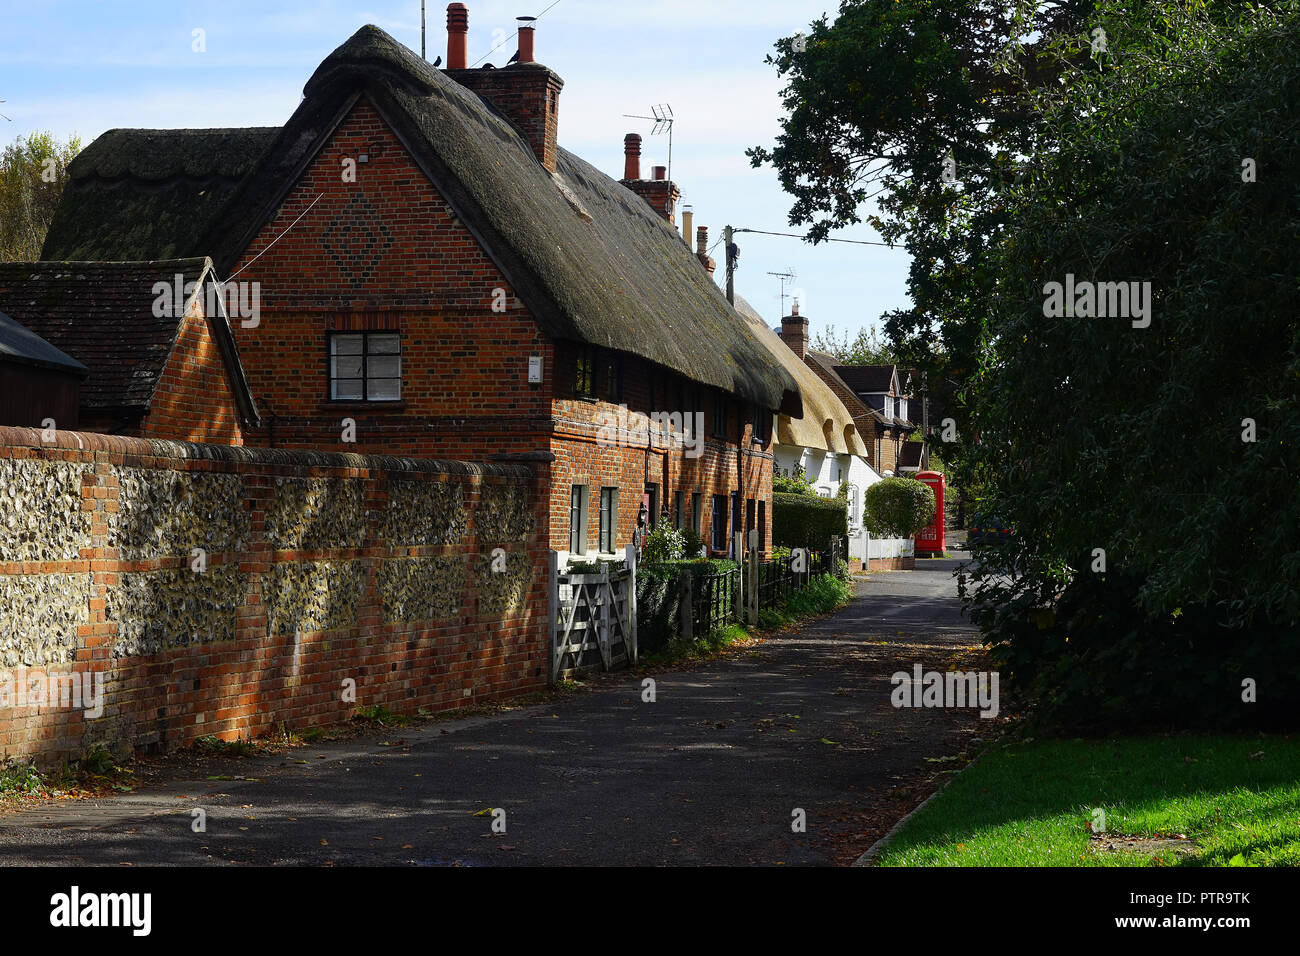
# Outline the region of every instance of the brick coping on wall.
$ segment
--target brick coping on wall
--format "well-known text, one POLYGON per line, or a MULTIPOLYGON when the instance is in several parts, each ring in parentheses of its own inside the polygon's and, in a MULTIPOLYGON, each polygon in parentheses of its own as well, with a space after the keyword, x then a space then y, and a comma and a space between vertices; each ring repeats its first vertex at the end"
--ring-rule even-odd
POLYGON ((481 463, 454 460, 422 459, 380 455, 204 444, 60 430, 54 431, 54 441, 43 441, 41 429, 0 425, 0 448, 26 448, 76 450, 92 454, 104 453, 142 459, 207 461, 290 467, 460 475, 467 476, 533 478, 534 470, 519 460, 532 460, 519 455, 516 460, 481 463))

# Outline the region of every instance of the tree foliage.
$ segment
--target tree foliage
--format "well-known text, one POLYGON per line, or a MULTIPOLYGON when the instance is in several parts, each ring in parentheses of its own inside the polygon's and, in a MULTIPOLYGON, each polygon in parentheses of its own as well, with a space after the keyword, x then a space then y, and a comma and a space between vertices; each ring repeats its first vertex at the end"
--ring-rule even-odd
POLYGON ((811 241, 822 241, 835 229, 867 221, 890 243, 901 243, 911 255, 908 290, 915 306, 883 316, 894 360, 927 374, 931 397, 956 419, 961 443, 968 439, 966 385, 974 374, 985 343, 990 291, 995 277, 990 257, 1006 227, 1005 189, 1016 174, 1017 158, 1032 151, 1038 118, 1027 92, 1054 83, 1062 64, 1045 54, 1050 38, 1065 33, 1083 35, 1092 0, 1034 3, 968 0, 843 0, 833 22, 825 16, 813 23, 801 45, 782 38, 769 60, 784 80, 782 130, 774 146, 750 149, 753 165, 772 164, 792 201, 790 225, 806 226, 811 241))
POLYGON ((18 138, 0 153, 0 261, 39 261, 45 236, 63 190, 67 166, 80 150, 81 145, 77 136, 62 144, 49 133, 41 132, 18 138))
MULTIPOLYGON (((1107 54, 1062 70, 1062 84, 1033 98, 1042 118, 1041 142, 1009 204, 1011 226, 998 248, 998 284, 990 303, 989 352, 974 389, 979 461, 995 478, 993 509, 1017 527, 1016 539, 977 575, 972 616, 985 630, 1013 684, 1043 703, 1045 716, 1079 726, 1132 726, 1139 720, 1244 724, 1272 718, 1294 722, 1300 700, 1300 496, 1300 321, 1295 313, 1300 255, 1300 194, 1293 181, 1300 159, 1300 11, 1294 2, 1272 5, 1115 1, 1098 9, 1109 38, 1107 54), (1150 320, 1045 316, 1046 283, 1069 275, 1077 282, 1151 282, 1150 320), (1242 681, 1269 675, 1268 700, 1245 704, 1242 681)), ((1054 50, 1066 63, 1087 40, 1077 37, 1054 50)))
POLYGON ((774 473, 772 481, 774 493, 798 495, 812 497, 818 497, 818 493, 811 484, 802 465, 795 465, 794 474, 789 476, 774 473))
POLYGON ((1105 0, 1071 3, 845 1, 836 20, 813 23, 804 53, 782 40, 772 61, 787 80, 783 132, 774 148, 751 151, 755 163, 771 162, 792 196, 791 223, 808 224, 813 240, 861 218, 910 251, 912 309, 887 316, 886 331, 902 362, 928 372, 935 398, 958 423, 959 439, 942 449, 952 478, 987 495, 982 504, 1018 528, 1012 542, 988 555, 967 596, 1010 688, 1037 701, 1039 718, 1084 729, 1196 720, 1218 726, 1295 720, 1300 708, 1300 500, 1300 323, 1296 315, 1300 201, 1293 170, 1300 168, 1300 13, 1294 0, 1265 4, 1216 0, 1105 0), (1134 327, 1134 315, 1090 318, 1046 314, 1047 283, 1068 281, 1151 283, 1150 325, 1134 327), (1260 674, 1269 682, 1254 705, 1242 700, 1260 674))
POLYGON ((840 338, 835 325, 829 324, 824 333, 818 333, 811 344, 814 349, 833 356, 842 365, 877 365, 898 364, 896 354, 891 344, 883 339, 875 327, 860 329, 852 339, 847 331, 840 338))

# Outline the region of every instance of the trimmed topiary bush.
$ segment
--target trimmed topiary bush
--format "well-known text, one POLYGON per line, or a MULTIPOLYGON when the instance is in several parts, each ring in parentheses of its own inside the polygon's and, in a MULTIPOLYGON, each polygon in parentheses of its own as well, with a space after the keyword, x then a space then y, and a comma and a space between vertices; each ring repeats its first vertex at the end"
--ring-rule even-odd
POLYGON ((907 477, 890 477, 870 486, 864 493, 864 525, 873 536, 912 538, 935 518, 936 498, 933 489, 925 483, 907 477))

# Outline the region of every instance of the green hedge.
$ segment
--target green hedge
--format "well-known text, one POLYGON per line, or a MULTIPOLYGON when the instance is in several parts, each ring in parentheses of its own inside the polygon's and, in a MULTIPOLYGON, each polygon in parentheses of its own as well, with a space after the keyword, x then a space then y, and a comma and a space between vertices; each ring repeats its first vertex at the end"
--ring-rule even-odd
POLYGON ((736 562, 724 559, 702 559, 689 561, 673 561, 640 565, 637 569, 637 637, 639 654, 651 654, 663 649, 679 633, 680 609, 680 578, 683 573, 699 576, 724 572, 738 567, 736 562))
POLYGON ((832 536, 846 537, 848 532, 847 503, 844 499, 830 499, 780 493, 773 493, 773 547, 801 547, 820 552, 828 547, 832 536))

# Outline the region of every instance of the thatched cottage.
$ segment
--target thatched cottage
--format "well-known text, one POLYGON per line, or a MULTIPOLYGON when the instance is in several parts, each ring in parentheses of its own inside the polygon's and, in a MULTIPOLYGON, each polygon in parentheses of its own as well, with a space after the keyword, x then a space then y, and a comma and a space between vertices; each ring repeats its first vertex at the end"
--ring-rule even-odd
POLYGON ((730 306, 674 226, 677 189, 660 174, 642 178, 636 137, 629 137, 621 182, 558 145, 560 77, 533 58, 533 29, 521 29, 519 62, 500 69, 470 69, 466 62, 467 10, 450 5, 447 69, 437 69, 376 27, 366 26, 324 60, 305 86, 303 101, 282 128, 109 131, 78 155, 42 255, 49 260, 148 260, 209 256, 222 287, 241 366, 261 418, 240 425, 244 444, 475 460, 511 458, 531 461, 550 490, 545 522, 553 549, 576 552, 616 551, 629 542, 642 502, 726 546, 735 530, 759 528, 768 547, 774 414, 801 415, 798 384, 730 306))

